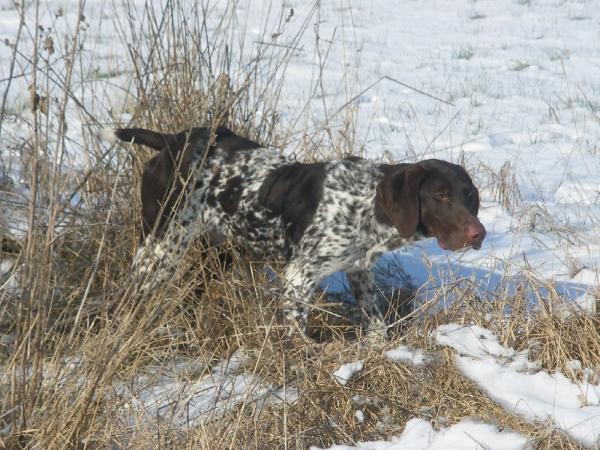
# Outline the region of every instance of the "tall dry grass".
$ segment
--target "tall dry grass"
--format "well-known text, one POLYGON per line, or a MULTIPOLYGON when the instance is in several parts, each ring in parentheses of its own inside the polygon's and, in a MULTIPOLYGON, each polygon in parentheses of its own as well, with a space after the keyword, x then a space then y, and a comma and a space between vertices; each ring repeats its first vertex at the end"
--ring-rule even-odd
MULTIPOLYGON (((521 349, 531 347, 546 369, 569 372, 568 360, 579 359, 585 368, 600 367, 597 317, 577 313, 566 319, 547 309, 528 311, 523 293, 491 304, 480 301, 475 290, 461 286, 457 302, 447 310, 404 316, 405 293, 399 296, 396 326, 389 342, 368 346, 347 318, 349 306, 321 301, 311 317, 313 341, 283 341, 278 318, 278 289, 264 268, 269 262, 235 260, 232 270, 224 271, 217 252, 193 247, 173 281, 144 296, 129 271, 140 230, 138 190, 141 165, 148 155, 142 150, 125 147, 107 149, 94 139, 93 128, 121 123, 121 110, 110 120, 92 116, 78 98, 77 77, 82 22, 78 22, 64 47, 52 49, 40 28, 23 24, 14 47, 14 59, 27 58, 31 63, 31 115, 27 119, 32 135, 26 142, 11 143, 23 156, 29 180, 28 203, 13 202, 11 212, 27 218, 27 234, 18 241, 7 234, 1 251, 15 260, 11 273, 4 277, 0 300, 0 448, 302 448, 385 438, 401 433, 404 422, 417 415, 443 427, 469 415, 490 420, 532 436, 537 448, 578 448, 571 440, 541 424, 531 425, 492 402, 454 368, 451 351, 437 348, 427 336, 438 324, 449 321, 483 324, 499 334, 503 342, 521 349), (190 382, 210 373, 216 364, 235 354, 244 354, 243 370, 269 385, 299 392, 297 400, 263 405, 249 399, 198 425, 176 426, 166 415, 138 418, 125 386, 152 370, 180 361, 194 361, 197 365, 190 382), (80 148, 87 160, 85 172, 68 166, 65 142, 69 107, 86 117, 91 128, 83 130, 80 148), (381 351, 403 343, 427 348, 431 355, 428 365, 418 367, 386 361, 381 351), (339 386, 330 375, 341 363, 362 359, 366 368, 347 386, 339 386), (50 63, 49 52, 64 52, 64 64, 59 75, 50 63), (33 54, 23 54, 19 41, 33 35, 33 54), (360 408, 366 419, 359 422, 354 413, 360 408), (50 113, 59 120, 50 127, 50 113)), ((351 154, 356 148, 356 105, 350 102, 334 119, 342 123, 341 132, 332 133, 327 118, 321 128, 296 137, 278 120, 278 103, 288 63, 301 36, 309 31, 310 16, 286 46, 274 46, 265 32, 249 53, 239 38, 234 12, 209 20, 210 9, 204 4, 165 3, 158 9, 149 2, 140 10, 125 2, 116 22, 129 55, 125 63, 134 75, 125 108, 130 119, 127 124, 171 132, 190 126, 224 124, 267 145, 283 146, 294 140, 306 160, 321 157, 314 149, 326 147, 330 155, 351 154)), ((519 197, 508 174, 497 174, 499 200, 510 203, 519 197)), ((40 1, 31 8, 23 2, 15 7, 19 14, 34 14, 39 23, 40 1)), ((281 28, 287 25, 291 11, 285 10, 280 19, 281 28)), ((7 126, 4 99, 0 129, 7 126)), ((545 299, 548 305, 561 302, 557 295, 545 299)), ((80 19, 84 21, 85 5, 80 1, 80 19)), ((320 55, 322 71, 327 53, 320 55)), ((320 12, 317 2, 311 14, 320 12)))

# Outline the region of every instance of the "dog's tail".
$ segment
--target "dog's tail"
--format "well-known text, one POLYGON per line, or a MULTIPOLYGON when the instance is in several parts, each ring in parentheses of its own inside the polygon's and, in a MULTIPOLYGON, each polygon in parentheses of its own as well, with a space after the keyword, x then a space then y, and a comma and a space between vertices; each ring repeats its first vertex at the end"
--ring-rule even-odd
POLYGON ((165 134, 141 128, 108 128, 98 131, 97 136, 102 140, 111 143, 116 143, 118 140, 147 146, 151 148, 159 151, 165 148, 172 148, 177 146, 177 141, 175 136, 171 134, 165 134))

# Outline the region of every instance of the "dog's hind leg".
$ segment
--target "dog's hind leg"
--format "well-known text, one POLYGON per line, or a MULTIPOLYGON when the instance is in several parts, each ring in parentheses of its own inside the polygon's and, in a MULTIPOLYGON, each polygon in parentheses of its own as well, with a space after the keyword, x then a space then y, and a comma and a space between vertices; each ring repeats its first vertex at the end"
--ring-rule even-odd
POLYGON ((194 245, 199 247, 198 251, 194 253, 194 257, 190 262, 190 266, 189 270, 193 273, 195 282, 194 289, 195 297, 201 298, 207 288, 213 279, 218 279, 231 269, 234 263, 236 251, 229 244, 211 240, 209 236, 204 235, 198 237, 194 245))
POLYGON ((133 263, 133 271, 142 292, 147 293, 159 285, 170 280, 175 273, 190 245, 197 235, 197 223, 189 218, 183 209, 169 225, 165 233, 159 238, 152 234, 146 237, 143 244, 136 253, 133 263))

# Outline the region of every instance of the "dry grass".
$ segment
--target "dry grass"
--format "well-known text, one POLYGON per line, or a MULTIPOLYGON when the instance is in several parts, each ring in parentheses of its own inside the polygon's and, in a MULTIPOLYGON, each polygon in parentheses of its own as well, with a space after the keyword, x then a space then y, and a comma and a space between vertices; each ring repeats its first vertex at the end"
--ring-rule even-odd
MULTIPOLYGON (((452 351, 437 347, 428 336, 439 324, 451 321, 482 324, 498 334, 502 342, 520 349, 528 348, 547 370, 559 370, 575 379, 582 375, 567 368, 569 360, 579 359, 586 368, 600 368, 599 318, 577 313, 566 319, 549 306, 561 304, 556 294, 544 300, 547 307, 535 313, 528 310, 522 294, 492 304, 481 301, 469 288, 461 288, 459 300, 449 309, 401 320, 389 342, 367 346, 359 331, 345 318, 347 307, 322 301, 311 318, 313 341, 285 341, 280 329, 278 289, 264 270, 265 263, 236 261, 233 270, 223 272, 217 253, 199 248, 191 249, 187 263, 182 265, 177 283, 166 285, 144 298, 128 274, 140 227, 137 193, 143 153, 129 153, 122 148, 107 154, 87 131, 83 144, 91 169, 84 174, 63 167, 64 122, 50 130, 39 107, 33 113, 31 140, 22 146, 32 186, 29 204, 16 204, 12 210, 29 217, 28 234, 18 242, 8 236, 1 250, 17 260, 9 277, 19 285, 14 290, 4 283, 0 298, 0 448, 302 448, 385 438, 400 434, 408 418, 423 417, 441 428, 470 415, 531 435, 537 448, 579 448, 571 440, 541 424, 532 425, 502 409, 455 369, 452 351), (298 401, 263 406, 249 400, 229 408, 224 415, 194 426, 176 426, 163 416, 137 421, 122 387, 146 371, 179 359, 195 361, 198 367, 189 380, 197 380, 235 352, 245 354, 244 371, 273 386, 298 391, 298 401), (428 349, 430 360, 423 368, 388 361, 381 354, 401 343, 428 349), (330 375, 341 363, 363 359, 366 368, 345 387, 336 383, 330 375), (80 200, 66 204, 62 192, 69 192, 80 200), (354 412, 361 409, 366 419, 359 423, 354 412)), ((177 2, 168 4, 163 14, 174 19, 163 23, 148 9, 144 26, 123 22, 122 29, 134 29, 130 58, 136 92, 127 103, 133 124, 171 132, 188 126, 223 124, 267 144, 282 145, 296 138, 306 159, 320 157, 313 150, 326 145, 331 156, 355 152, 355 105, 349 105, 342 114, 340 131, 332 133, 328 125, 295 138, 278 123, 277 104, 283 76, 295 42, 287 48, 259 46, 250 65, 235 58, 230 46, 235 37, 233 25, 223 16, 218 40, 205 44, 206 21, 187 21, 188 15, 177 2)), ((517 185, 508 168, 499 174, 498 201, 515 208, 520 200, 517 185)), ((35 48, 33 84, 41 96, 55 75, 44 63, 43 50, 35 48)), ((53 106, 64 120, 67 104, 72 101, 71 64, 61 81, 62 101, 53 106)), ((77 55, 78 28, 67 54, 77 55)))

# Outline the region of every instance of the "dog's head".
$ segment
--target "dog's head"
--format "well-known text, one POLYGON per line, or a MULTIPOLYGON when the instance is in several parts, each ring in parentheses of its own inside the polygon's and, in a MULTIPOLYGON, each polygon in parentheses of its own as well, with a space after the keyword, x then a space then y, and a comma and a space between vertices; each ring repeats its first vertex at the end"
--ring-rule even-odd
POLYGON ((479 250, 486 235, 485 229, 477 217, 479 206, 479 194, 467 172, 461 166, 439 160, 426 160, 413 164, 384 166, 384 177, 377 187, 376 202, 376 217, 380 221, 396 227, 401 236, 408 238, 419 232, 427 237, 434 236, 441 248, 454 251, 469 247, 479 250))

